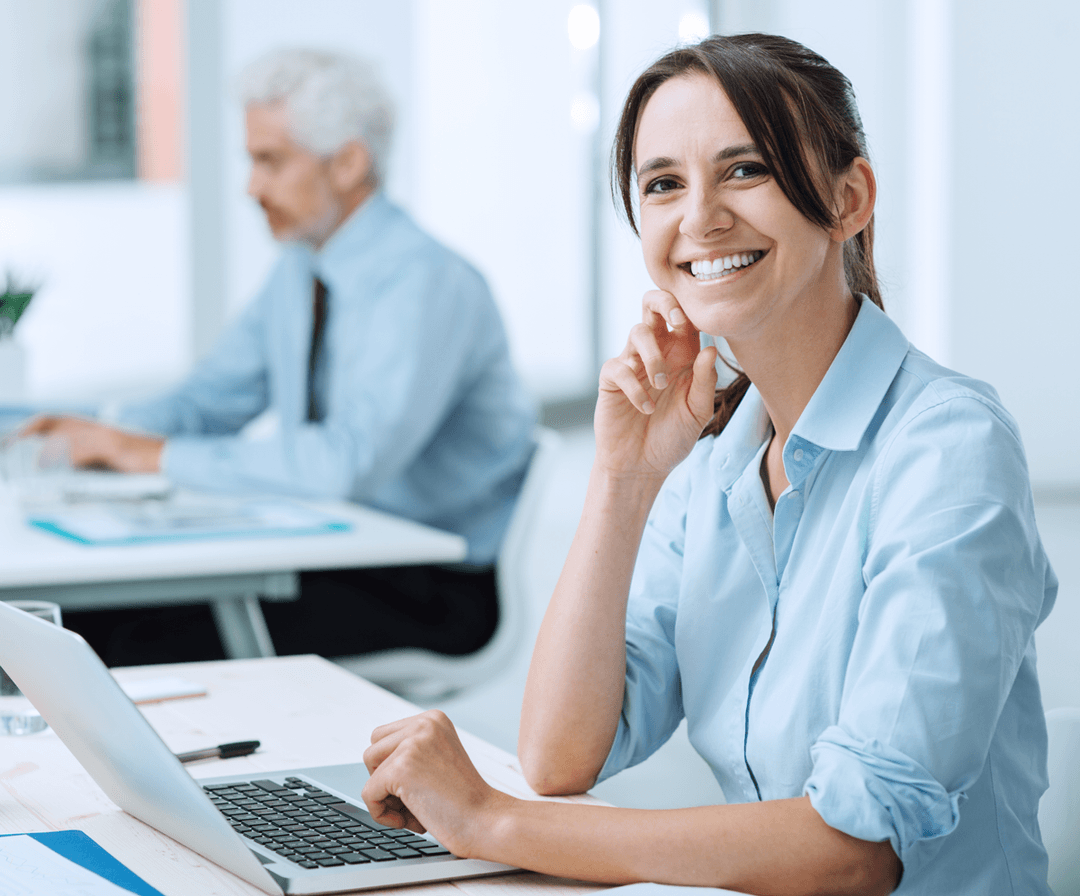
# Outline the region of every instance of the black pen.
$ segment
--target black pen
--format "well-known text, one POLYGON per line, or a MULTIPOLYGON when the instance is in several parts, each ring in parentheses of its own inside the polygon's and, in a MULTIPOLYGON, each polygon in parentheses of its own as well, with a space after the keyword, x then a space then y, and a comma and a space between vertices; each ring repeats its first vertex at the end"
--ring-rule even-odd
POLYGON ((260 745, 260 740, 228 743, 205 749, 176 754, 178 759, 183 763, 215 758, 228 758, 249 755, 255 752, 260 745))

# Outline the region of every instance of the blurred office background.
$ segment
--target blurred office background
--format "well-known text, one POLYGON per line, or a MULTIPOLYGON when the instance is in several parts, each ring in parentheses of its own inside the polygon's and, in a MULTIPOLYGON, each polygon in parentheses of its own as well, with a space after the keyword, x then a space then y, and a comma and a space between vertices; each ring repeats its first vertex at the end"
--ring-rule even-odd
MULTIPOLYGON (((22 397, 33 402, 79 402, 135 394, 166 384, 186 370, 259 286, 276 252, 259 211, 245 196, 247 164, 233 85, 240 67, 262 51, 288 43, 342 47, 373 57, 400 103, 400 121, 388 188, 423 224, 485 271, 501 304, 518 363, 552 424, 571 428, 537 558, 537 618, 570 539, 590 457, 588 417, 599 360, 619 350, 648 283, 635 238, 614 213, 607 186, 606 155, 621 99, 636 73, 670 46, 718 31, 769 30, 792 36, 822 53, 853 79, 879 180, 877 254, 888 307, 914 342, 939 360, 995 384, 1024 431, 1044 538, 1063 582, 1058 608, 1039 636, 1046 706, 1080 705, 1080 669, 1072 642, 1080 633, 1080 468, 1073 455, 1080 436, 1080 382, 1074 359, 1080 297, 1071 265, 1080 234, 1080 108, 1072 59, 1080 34, 1080 6, 1068 0, 1031 0, 1021 8, 1004 0, 596 0, 395 0, 0 0, 0 267, 44 284, 15 333, 28 358, 22 397)), ((512 749, 527 647, 514 676, 453 704, 477 732, 512 749)))

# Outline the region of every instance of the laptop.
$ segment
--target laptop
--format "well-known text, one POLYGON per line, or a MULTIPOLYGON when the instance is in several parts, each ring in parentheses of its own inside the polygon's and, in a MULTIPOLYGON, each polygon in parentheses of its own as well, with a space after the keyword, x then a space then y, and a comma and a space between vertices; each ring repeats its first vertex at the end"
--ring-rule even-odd
POLYGON ((369 816, 359 795, 368 775, 362 763, 195 780, 160 738, 81 636, 0 602, 0 664, 105 793, 125 811, 270 894, 319 894, 475 877, 521 870, 498 863, 454 857, 432 838, 380 826, 369 816))

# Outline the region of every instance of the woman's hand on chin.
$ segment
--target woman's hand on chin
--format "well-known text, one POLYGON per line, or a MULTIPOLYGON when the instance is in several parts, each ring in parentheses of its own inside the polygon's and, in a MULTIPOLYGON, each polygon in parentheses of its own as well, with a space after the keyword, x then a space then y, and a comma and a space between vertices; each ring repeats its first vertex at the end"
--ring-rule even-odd
POLYGON ((618 476, 665 476, 688 455, 713 413, 717 353, 715 347, 700 348, 699 330, 690 322, 673 294, 655 289, 643 297, 643 321, 632 329, 623 352, 604 363, 600 376, 599 395, 594 422, 597 445, 596 464, 618 476))

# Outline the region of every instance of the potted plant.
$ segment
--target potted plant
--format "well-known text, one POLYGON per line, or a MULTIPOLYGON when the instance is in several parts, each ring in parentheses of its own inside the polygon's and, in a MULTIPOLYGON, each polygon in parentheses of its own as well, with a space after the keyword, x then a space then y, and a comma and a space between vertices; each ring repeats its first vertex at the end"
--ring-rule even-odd
POLYGON ((25 371, 25 353, 14 337, 15 326, 26 311, 38 289, 38 285, 21 280, 8 271, 6 275, 3 291, 0 295, 0 401, 17 401, 23 398, 25 371))

